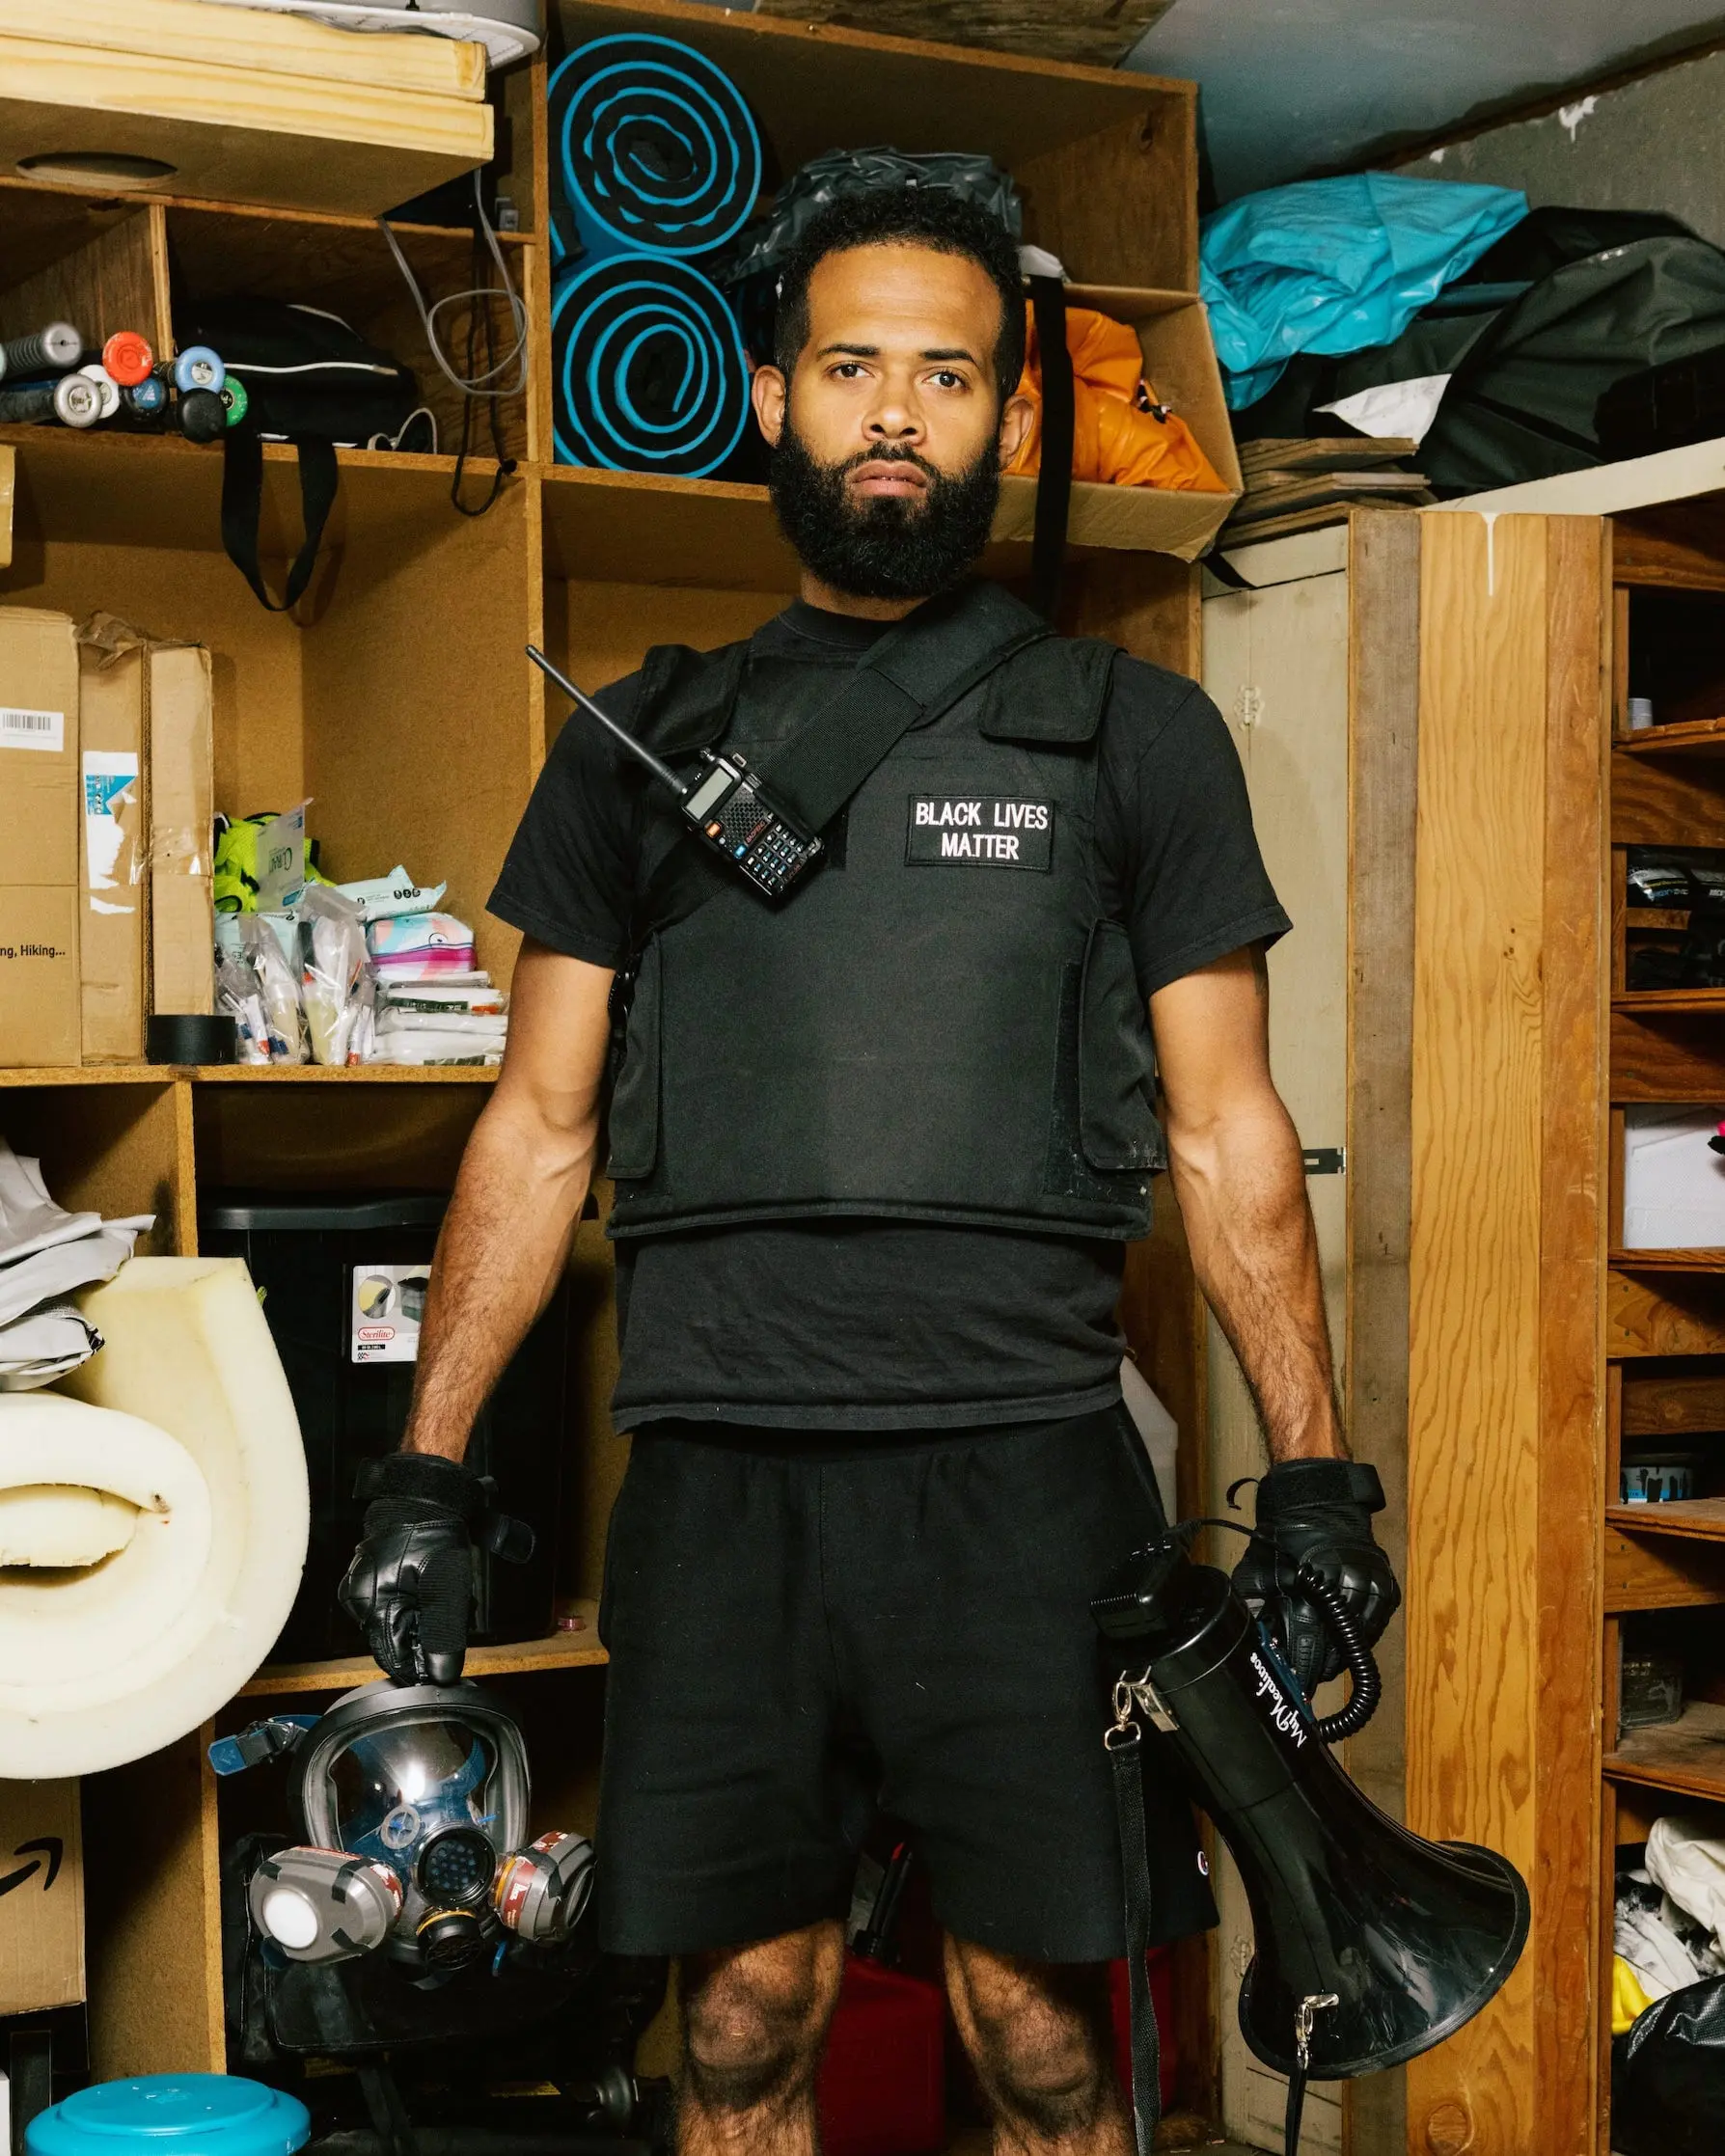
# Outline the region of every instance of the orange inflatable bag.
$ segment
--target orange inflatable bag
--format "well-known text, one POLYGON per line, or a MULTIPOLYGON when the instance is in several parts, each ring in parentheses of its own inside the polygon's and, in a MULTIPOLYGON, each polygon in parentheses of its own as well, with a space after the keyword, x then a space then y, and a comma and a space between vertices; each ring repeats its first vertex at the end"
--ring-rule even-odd
MULTIPOLYGON (((1207 492, 1228 492, 1184 421, 1156 407, 1154 394, 1143 378, 1143 354, 1133 329, 1092 310, 1072 307, 1066 311, 1066 338, 1074 374, 1074 479, 1207 492)), ((1039 471, 1042 428, 1041 369, 1033 310, 1027 304, 1027 365, 1017 393, 1031 399, 1036 414, 1025 442, 1006 469, 1012 475, 1033 475, 1039 471)))

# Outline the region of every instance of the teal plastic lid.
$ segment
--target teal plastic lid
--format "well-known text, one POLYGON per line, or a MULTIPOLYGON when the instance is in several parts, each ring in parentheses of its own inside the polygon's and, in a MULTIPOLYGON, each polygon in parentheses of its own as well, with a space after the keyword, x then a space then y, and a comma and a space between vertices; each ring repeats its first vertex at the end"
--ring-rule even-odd
POLYGON ((249 2080, 218 2074, 155 2075, 96 2085, 77 2092, 41 2113, 26 2128, 25 2144, 31 2156, 123 2156, 117 2144, 131 2140, 158 2151, 160 2156, 289 2156, 304 2145, 310 2135, 310 2113, 296 2097, 249 2080))

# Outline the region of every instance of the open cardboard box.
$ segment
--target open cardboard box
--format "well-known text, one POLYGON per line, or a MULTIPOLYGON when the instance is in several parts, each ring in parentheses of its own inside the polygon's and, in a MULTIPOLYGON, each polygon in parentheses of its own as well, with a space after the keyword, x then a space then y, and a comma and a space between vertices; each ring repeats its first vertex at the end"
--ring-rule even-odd
MULTIPOLYGON (((1145 373, 1159 397, 1189 424, 1229 493, 1201 493, 1083 482, 1073 483, 1068 540, 1073 547, 1166 553, 1189 562, 1204 553, 1245 491, 1204 305, 1193 293, 1074 284, 1067 287, 1068 305, 1093 309, 1136 328, 1144 356, 1145 373)), ((1006 479, 994 532, 995 541, 1028 541, 1034 527, 1036 480, 1023 478, 1006 479)))

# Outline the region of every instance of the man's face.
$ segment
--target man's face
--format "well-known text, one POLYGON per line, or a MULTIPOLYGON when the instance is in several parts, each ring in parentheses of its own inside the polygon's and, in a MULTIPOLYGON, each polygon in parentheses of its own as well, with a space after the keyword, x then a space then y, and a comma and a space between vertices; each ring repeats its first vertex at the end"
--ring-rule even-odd
POLYGON ((809 334, 788 381, 777 367, 761 367, 753 385, 757 419, 774 451, 770 482, 780 519, 805 567, 835 592, 879 599, 920 598, 959 581, 985 545, 998 494, 999 464, 1013 455, 1031 418, 1028 404, 1015 396, 1000 406, 992 363, 1000 325, 1000 295, 979 263, 923 246, 897 243, 860 247, 827 257, 815 269, 808 291, 809 334))

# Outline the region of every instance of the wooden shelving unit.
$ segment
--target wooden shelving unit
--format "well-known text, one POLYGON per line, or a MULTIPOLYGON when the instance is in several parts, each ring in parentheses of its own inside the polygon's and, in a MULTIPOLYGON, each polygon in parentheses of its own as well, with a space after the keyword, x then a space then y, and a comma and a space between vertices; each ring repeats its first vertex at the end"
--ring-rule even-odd
POLYGON ((1623 1247, 1626 1109, 1725 1103, 1725 993, 1627 988, 1628 956, 1637 938, 1681 935, 1687 912, 1627 906, 1628 849, 1725 845, 1725 722, 1708 715, 1631 733, 1627 715, 1641 591, 1725 595, 1725 496, 1594 517, 1541 513, 1535 489, 1526 513, 1470 514, 1461 505, 1425 514, 1415 1036, 1410 1518, 1442 1519, 1442 1535, 1413 1535, 1409 1585, 1410 1820, 1425 1832, 1491 1842, 1517 1860, 1533 1890, 1533 1929, 1522 1970, 1479 2021, 1410 2070, 1410 2122, 1439 2120, 1453 2146, 1608 2151, 1613 1876, 1619 1848, 1639 1843, 1659 1815, 1725 1796, 1725 1250, 1623 1247), (1618 1677, 1626 1642, 1684 1661, 1686 1704, 1678 1722, 1619 1732, 1618 1677), (1621 1502, 1622 1460, 1631 1452, 1692 1458, 1699 1494, 1685 1503, 1621 1502))
MULTIPOLYGON (((1198 287, 1193 86, 821 29, 669 0, 558 0, 549 56, 501 78, 500 182, 523 220, 503 247, 530 313, 528 394, 502 413, 509 472, 484 516, 460 516, 451 503, 459 400, 435 371, 405 289, 373 222, 167 195, 96 199, 1 178, 0 336, 65 314, 95 337, 134 325, 170 349, 176 303, 246 289, 329 307, 412 366, 440 423, 441 455, 341 451, 341 489, 318 575, 291 619, 262 611, 220 549, 221 454, 173 439, 0 428, 17 481, 0 603, 122 614, 156 636, 203 641, 214 655, 217 805, 243 813, 312 799, 311 827, 335 876, 379 873, 397 862, 450 883, 447 906, 477 926, 479 963, 507 981, 517 939, 482 908, 562 712, 522 652, 534 641, 588 689, 629 671, 653 642, 715 643, 747 634, 783 606, 796 576, 761 488, 570 469, 552 462, 545 76, 566 44, 614 30, 654 30, 699 44, 739 80, 784 172, 819 151, 879 141, 883 108, 903 150, 983 149, 1017 177, 1031 238, 1166 341, 1158 385, 1228 441, 1212 365, 1181 376, 1203 335, 1198 287)), ((253 1071, 142 1067, 0 1071, 0 1129, 67 1204, 157 1215, 148 1250, 195 1253, 200 1195, 224 1186, 448 1188, 494 1073, 482 1070, 253 1071)), ((218 1859, 231 1805, 202 1758, 213 1729, 243 1725, 262 1700, 317 1698, 366 1677, 360 1660, 262 1671, 212 1728, 86 1787, 91 2035, 99 2075, 224 2065, 218 1859)), ((601 1721, 603 1648, 593 1627, 606 1523, 627 1455, 606 1413, 614 1370, 611 1264, 599 1226, 585 1222, 573 1253, 580 1358, 561 1585, 588 1626, 518 1649, 475 1651, 469 1668, 505 1686, 531 1730, 538 1824, 591 1824, 601 1721)), ((1182 559, 1122 547, 1096 490, 1079 490, 1064 624, 1189 673, 1198 671, 1197 575, 1182 559)), ((1146 1370, 1180 1420, 1191 1509, 1203 1488, 1202 1340, 1194 1292, 1170 1201, 1151 1242, 1132 1254, 1124 1315, 1146 1370)), ((1214 2116, 1214 1968, 1202 1941, 1183 1955, 1180 2013, 1185 2107, 1214 2116)), ((300 536, 294 452, 266 448, 261 552, 276 587, 300 536)), ((471 282, 467 232, 404 225, 397 235, 429 298, 471 282)), ((1009 577, 1027 572, 1033 485, 1009 484, 988 567, 1009 577)), ((483 501, 497 466, 478 455, 468 462, 463 498, 483 501)))

